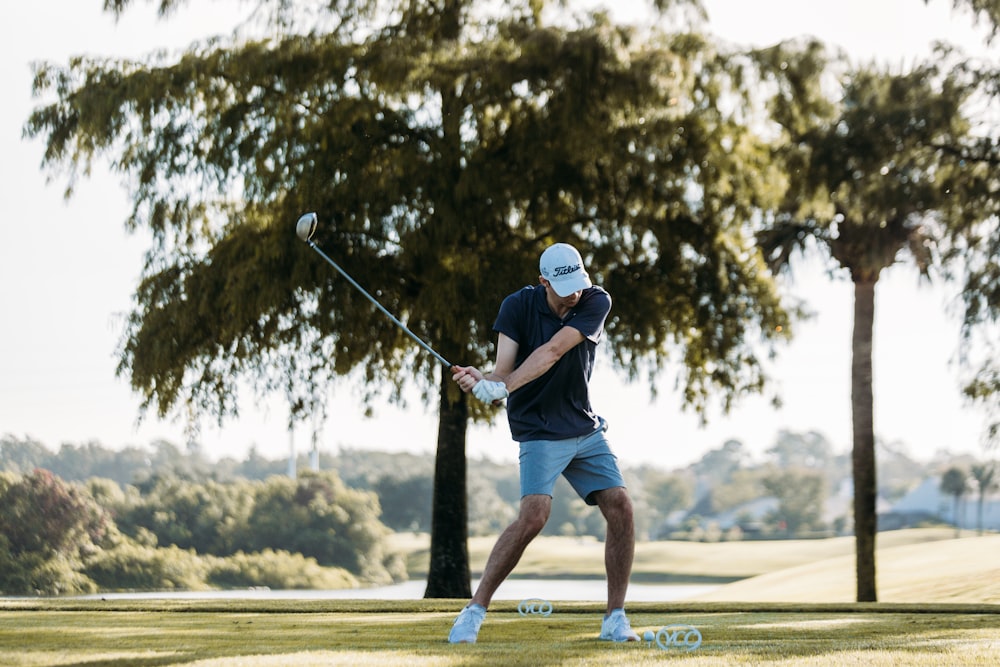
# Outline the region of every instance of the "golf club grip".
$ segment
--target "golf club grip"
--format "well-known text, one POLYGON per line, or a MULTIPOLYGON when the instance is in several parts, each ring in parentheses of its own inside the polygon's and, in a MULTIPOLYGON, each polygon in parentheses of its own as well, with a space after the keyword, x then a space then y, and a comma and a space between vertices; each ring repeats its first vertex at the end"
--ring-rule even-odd
POLYGON ((394 323, 406 333, 409 337, 443 364, 450 369, 453 365, 410 330, 371 295, 344 270, 316 245, 312 240, 307 240, 308 245, 322 257, 344 278, 394 323))

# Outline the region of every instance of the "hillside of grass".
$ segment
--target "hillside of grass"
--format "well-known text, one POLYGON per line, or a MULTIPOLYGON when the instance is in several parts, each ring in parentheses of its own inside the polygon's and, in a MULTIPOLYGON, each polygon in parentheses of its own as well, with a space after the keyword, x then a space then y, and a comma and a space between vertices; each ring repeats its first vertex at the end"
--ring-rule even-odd
MULTIPOLYGON (((672 541, 638 542, 632 580, 636 583, 719 583, 719 589, 694 599, 701 601, 785 602, 850 602, 856 599, 854 537, 839 537, 830 539, 707 543, 672 541)), ((883 532, 877 536, 877 591, 881 602, 1000 603, 1000 535, 956 537, 953 528, 930 528, 883 532)), ((603 578, 603 544, 592 538, 541 537, 530 545, 512 576, 522 578, 603 578)), ((426 535, 398 535, 393 544, 406 553, 411 578, 426 577, 429 539, 426 535)), ((469 539, 470 563, 474 577, 480 574, 495 537, 469 539)))
MULTIPOLYGON (((879 602, 905 603, 912 602, 939 603, 1000 603, 1000 534, 893 546, 879 545, 876 554, 876 577, 879 602)), ((804 602, 849 602, 856 599, 855 559, 854 553, 778 570, 726 585, 694 599, 701 601, 804 602)))

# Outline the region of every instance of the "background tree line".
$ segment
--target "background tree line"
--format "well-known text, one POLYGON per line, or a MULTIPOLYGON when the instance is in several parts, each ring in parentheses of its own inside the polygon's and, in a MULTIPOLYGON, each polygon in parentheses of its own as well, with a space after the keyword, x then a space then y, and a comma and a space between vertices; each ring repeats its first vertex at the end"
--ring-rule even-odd
POLYGON ((159 590, 266 586, 274 588, 346 588, 405 580, 406 574, 401 554, 391 553, 385 540, 390 531, 379 519, 379 502, 374 493, 348 487, 333 473, 304 474, 297 480, 275 475, 265 480, 195 481, 171 475, 154 475, 137 485, 123 485, 103 477, 70 482, 38 467, 29 473, 0 472, 0 595, 64 594, 126 589, 159 590))
MULTIPOLYGON (((9 593, 53 593, 126 588, 150 589, 255 586, 321 588, 385 583, 406 578, 399 554, 391 553, 385 539, 391 531, 430 532, 435 457, 355 449, 320 456, 321 472, 308 471, 295 480, 284 475, 286 461, 268 460, 252 450, 245 459, 209 462, 195 446, 183 450, 165 441, 117 452, 95 443, 62 446, 54 452, 35 441, 7 436, 0 439, 0 469, 5 473, 0 495, 0 559, 5 565, 0 590, 9 593)), ((823 536, 850 533, 850 513, 832 517, 824 510, 832 493, 850 477, 850 456, 836 453, 821 434, 782 431, 760 461, 752 461, 741 442, 729 440, 686 468, 667 470, 648 465, 624 468, 634 498, 640 539, 741 540, 823 536), (720 529, 716 517, 744 509, 763 497, 771 501, 766 513, 736 515, 732 526, 720 529)), ((516 465, 481 459, 471 464, 468 532, 473 535, 493 535, 504 528, 517 510, 519 487, 516 465)), ((578 499, 561 479, 544 535, 604 537, 605 524, 597 512, 578 499)), ((923 465, 890 447, 883 447, 879 460, 880 498, 897 500, 927 474, 944 468, 944 462, 923 465)), ((952 460, 942 479, 942 490, 959 500, 972 490, 971 479, 992 481, 993 465, 958 466, 952 460)), ((993 487, 979 483, 979 506, 993 487)))

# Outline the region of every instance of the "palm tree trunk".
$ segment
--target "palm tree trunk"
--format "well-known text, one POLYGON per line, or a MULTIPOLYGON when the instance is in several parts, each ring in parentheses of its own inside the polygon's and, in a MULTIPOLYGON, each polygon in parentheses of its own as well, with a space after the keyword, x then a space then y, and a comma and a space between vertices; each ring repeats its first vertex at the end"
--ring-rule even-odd
POLYGON ((424 598, 471 598, 471 582, 467 542, 468 534, 467 505, 467 462, 465 448, 468 413, 468 406, 465 395, 455 391, 448 372, 441 371, 439 425, 432 506, 430 561, 424 598))
POLYGON ((854 279, 854 327, 852 341, 852 397, 853 444, 852 459, 854 486, 854 515, 856 547, 857 602, 873 602, 877 600, 876 593, 875 544, 877 531, 876 499, 877 495, 873 415, 872 359, 876 275, 872 280, 854 279))

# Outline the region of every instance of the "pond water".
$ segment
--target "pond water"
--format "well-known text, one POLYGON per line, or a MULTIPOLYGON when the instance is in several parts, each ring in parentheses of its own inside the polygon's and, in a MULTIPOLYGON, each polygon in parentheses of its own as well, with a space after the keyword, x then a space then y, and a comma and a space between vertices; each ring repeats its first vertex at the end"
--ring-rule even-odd
MULTIPOLYGON (((216 591, 108 593, 81 596, 77 599, 104 599, 108 600, 141 599, 302 599, 311 600, 334 599, 422 599, 426 584, 422 579, 387 586, 359 589, 325 590, 273 590, 262 588, 216 591)), ((494 600, 521 600, 529 598, 541 598, 547 600, 580 601, 602 601, 606 599, 606 583, 601 580, 523 579, 509 579, 500 586, 494 600)), ((627 598, 628 602, 673 601, 681 600, 714 590, 716 585, 666 585, 630 584, 627 598)), ((473 591, 479 582, 474 580, 472 584, 473 591)))

